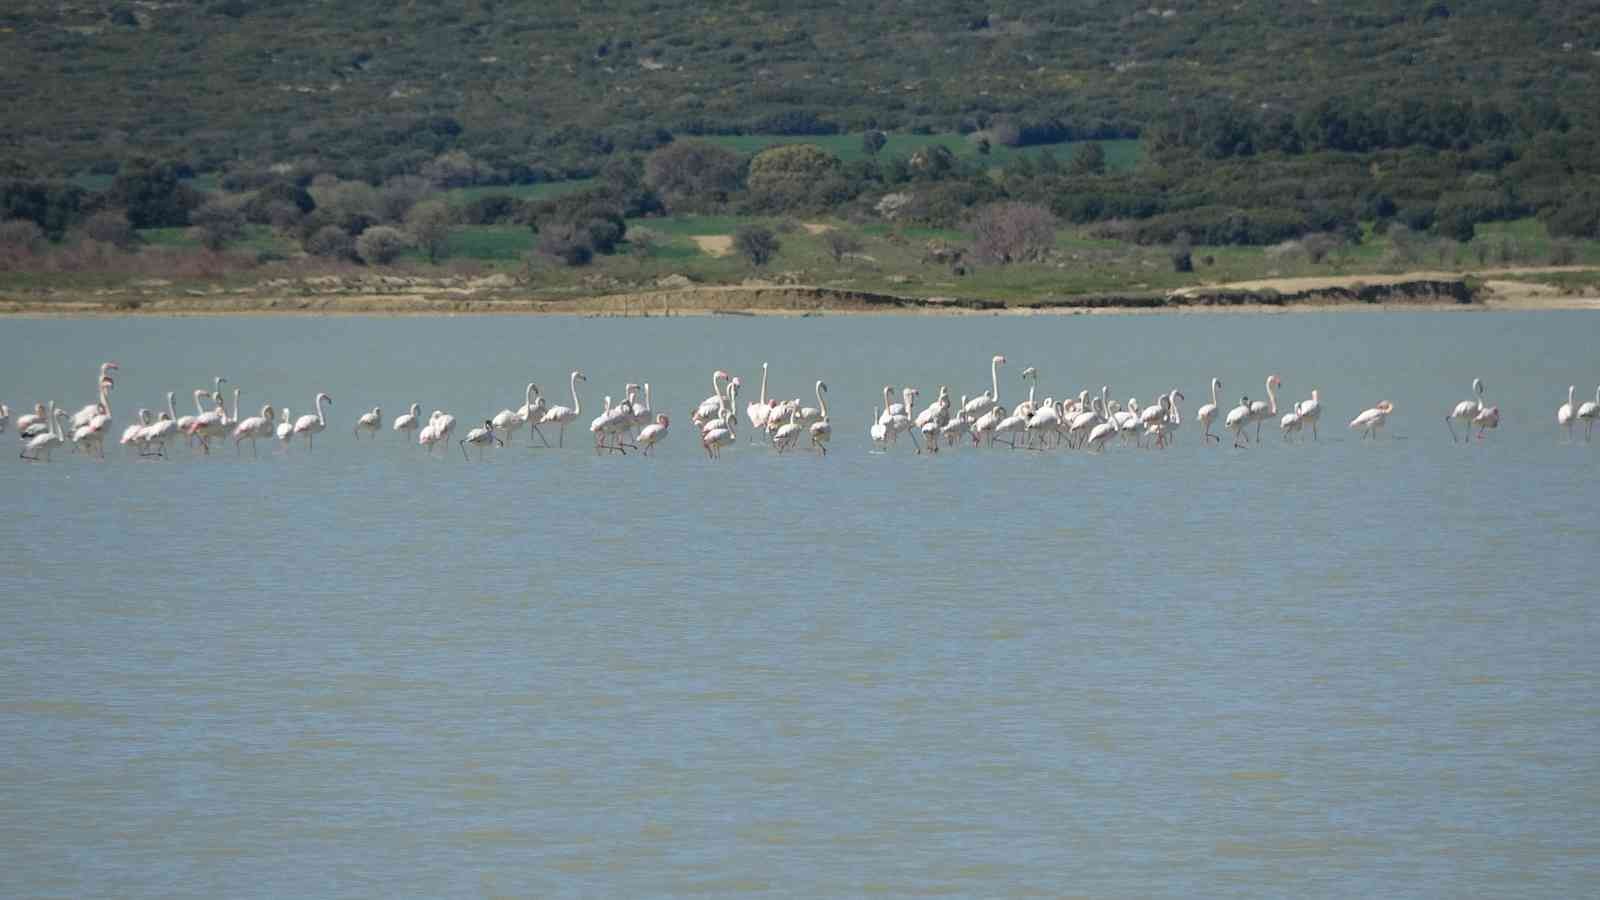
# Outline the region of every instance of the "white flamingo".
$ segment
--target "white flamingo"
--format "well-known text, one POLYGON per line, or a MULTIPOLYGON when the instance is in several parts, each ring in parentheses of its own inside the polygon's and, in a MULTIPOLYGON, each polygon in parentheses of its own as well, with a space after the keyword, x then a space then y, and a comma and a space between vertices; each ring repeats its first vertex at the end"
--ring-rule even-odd
POLYGON ((781 454, 792 448, 798 441, 801 434, 805 432, 805 427, 797 422, 798 405, 791 408, 786 420, 773 434, 772 439, 774 448, 781 454))
POLYGON ((1293 435, 1302 431, 1304 426, 1301 403, 1296 403, 1294 409, 1282 416, 1279 424, 1284 442, 1290 442, 1293 435))
MULTIPOLYGON (((576 383, 581 380, 586 381, 586 376, 580 371, 575 370, 570 374, 569 383, 573 400, 573 407, 568 407, 559 405, 549 408, 541 418, 539 424, 557 424, 560 428, 560 433, 558 437, 558 447, 564 447, 564 432, 567 425, 576 420, 581 413, 581 401, 576 390, 576 383)), ((717 374, 726 375, 720 372, 717 374)))
POLYGON ((713 395, 707 398, 700 403, 692 414, 691 418, 697 426, 702 426, 716 416, 722 410, 726 400, 722 385, 722 381, 729 379, 728 373, 720 369, 713 372, 713 395))
POLYGON ((496 435, 493 421, 486 419, 483 426, 473 429, 463 438, 458 443, 463 453, 464 458, 470 461, 470 457, 465 449, 466 445, 470 443, 478 447, 480 451, 480 462, 483 458, 483 447, 490 443, 504 445, 496 435))
POLYGON ((380 407, 376 406, 368 412, 359 417, 354 429, 355 438, 359 440, 360 433, 365 431, 375 440, 377 434, 383 427, 382 411, 380 407))
POLYGON ((655 417, 655 421, 641 430, 637 438, 637 442, 642 454, 650 455, 654 447, 667 437, 670 423, 667 415, 660 414, 655 417))
POLYGON ((90 424, 90 420, 101 412, 100 406, 104 404, 104 396, 107 382, 111 380, 109 373, 120 369, 116 362, 106 362, 100 366, 96 386, 101 398, 100 402, 86 405, 71 416, 70 429, 74 431, 90 424))
MULTIPOLYGON (((215 405, 213 409, 196 416, 188 425, 186 432, 191 438, 198 438, 204 452, 209 455, 209 442, 211 438, 226 437, 228 418, 221 393, 213 393, 212 400, 215 405)), ((235 406, 237 410, 239 389, 235 387, 235 406)))
POLYGON ((133 451, 141 450, 141 437, 146 428, 152 423, 152 415, 150 410, 146 408, 139 408, 136 414, 136 421, 125 428, 119 439, 119 444, 133 451))
POLYGON ((772 409, 768 397, 767 389, 769 363, 762 362, 762 374, 758 399, 749 403, 746 410, 748 422, 751 428, 751 440, 754 441, 756 432, 766 430, 769 423, 769 415, 772 409))
POLYGON ((274 435, 286 451, 294 432, 290 409, 286 407, 281 410, 280 422, 275 426, 274 435))
POLYGON ((1597 386, 1594 401, 1583 403, 1576 414, 1577 418, 1584 420, 1586 424, 1586 442, 1589 442, 1595 422, 1600 418, 1600 386, 1597 386))
POLYGON ((1467 426, 1467 432, 1470 437, 1470 427, 1473 420, 1484 408, 1483 397, 1485 389, 1484 384, 1480 378, 1474 378, 1472 382, 1472 389, 1475 395, 1474 399, 1464 400, 1456 404, 1450 413, 1446 415, 1445 419, 1447 426, 1450 430, 1453 443, 1458 441, 1454 428, 1454 423, 1458 422, 1467 426))
POLYGON ((410 435, 421 427, 420 416, 420 403, 414 402, 410 405, 409 412, 398 416, 393 423, 392 429, 406 436, 406 440, 410 440, 410 435))
POLYGON ((827 391, 827 385, 819 379, 814 386, 820 412, 820 417, 809 425, 809 431, 812 447, 820 451, 825 456, 827 451, 826 444, 831 438, 832 430, 824 395, 827 391))
POLYGON ((1303 425, 1310 425, 1314 441, 1318 440, 1317 426, 1322 412, 1320 401, 1320 394, 1318 389, 1312 388, 1310 400, 1302 401, 1299 405, 1299 413, 1303 425))
POLYGON ((175 392, 168 391, 167 396, 167 411, 161 415, 159 419, 143 431, 140 436, 140 441, 143 445, 142 456, 157 456, 164 457, 166 445, 179 433, 175 408, 175 392))
POLYGON ((528 422, 528 414, 533 407, 533 397, 537 389, 537 384, 530 382, 525 386, 525 403, 516 410, 503 409, 492 417, 491 421, 495 427, 498 433, 504 433, 503 443, 513 441, 515 431, 528 422))
POLYGON ((29 461, 49 461, 52 450, 66 441, 61 426, 61 420, 66 418, 65 411, 57 412, 53 400, 48 404, 46 420, 50 427, 47 431, 30 437, 24 442, 19 458, 29 461), (42 460, 39 455, 43 454, 42 460))
POLYGON ((0 402, 0 434, 3 434, 6 430, 11 418, 11 412, 10 407, 0 402))
POLYGON ((961 411, 967 418, 975 420, 986 413, 999 402, 998 389, 998 367, 1006 363, 1005 357, 1001 355, 995 355, 991 361, 991 388, 964 404, 961 411))
POLYGON ((1229 411, 1224 423, 1225 429, 1233 432, 1235 436, 1234 447, 1244 446, 1241 442, 1248 440, 1242 435, 1252 418, 1252 406, 1247 396, 1240 399, 1240 404, 1229 411))
POLYGON ((15 423, 19 436, 27 435, 34 426, 42 424, 48 425, 48 416, 45 403, 36 403, 31 413, 18 417, 15 423))
POLYGON ((294 427, 294 434, 305 434, 308 453, 312 449, 313 445, 314 434, 322 432, 326 426, 326 421, 323 403, 332 404, 331 397, 325 393, 319 392, 315 399, 315 406, 317 411, 315 415, 307 414, 296 420, 294 427))
POLYGON ((1478 428, 1477 439, 1482 440, 1486 431, 1492 429, 1498 429, 1500 414, 1498 406, 1486 406, 1475 415, 1471 424, 1478 428))
POLYGON ((1575 395, 1575 384, 1568 388, 1567 402, 1558 407, 1557 414, 1558 426, 1565 428, 1567 432, 1569 442, 1572 438, 1572 427, 1578 408, 1574 401, 1575 395))
POLYGON ((1349 423, 1349 428, 1362 430, 1362 439, 1370 437, 1376 439, 1377 433, 1386 423, 1388 416, 1393 413, 1394 405, 1389 401, 1385 400, 1380 402, 1375 406, 1364 411, 1349 423))
POLYGON ((1211 402, 1200 407, 1196 413, 1196 418, 1203 426, 1202 439, 1203 445, 1208 444, 1213 439, 1220 443, 1221 438, 1211 434, 1210 428, 1219 411, 1218 396, 1222 383, 1219 378, 1213 377, 1211 381, 1211 402))
POLYGON ((876 448, 880 451, 886 450, 888 438, 888 428, 883 422, 879 407, 874 407, 871 423, 869 430, 869 436, 876 448))
POLYGON ((702 433, 702 445, 710 458, 719 459, 722 447, 732 444, 736 439, 728 409, 724 409, 722 417, 714 421, 709 429, 702 433))
POLYGON ((1278 375, 1272 374, 1266 380, 1266 388, 1270 402, 1256 401, 1251 404, 1251 420, 1256 424, 1256 441, 1259 442, 1261 425, 1266 420, 1278 416, 1278 411, 1275 392, 1277 387, 1281 386, 1281 380, 1278 375))
POLYGON ((240 453, 241 442, 245 439, 251 439, 253 456, 258 456, 257 439, 272 436, 273 422, 275 413, 272 405, 268 403, 263 406, 258 414, 238 421, 233 428, 232 435, 236 448, 236 454, 240 453))
POLYGON ((956 445, 961 437, 969 433, 971 423, 960 410, 965 407, 967 400, 966 395, 962 395, 960 405, 956 407, 956 413, 941 427, 940 434, 945 440, 947 447, 952 447, 956 445))
POLYGON ((1015 406, 1012 411, 1013 415, 1021 415, 1026 421, 1038 409, 1035 400, 1035 392, 1037 384, 1038 375, 1036 367, 1028 366, 1020 374, 1024 381, 1031 380, 1027 400, 1023 401, 1015 406))

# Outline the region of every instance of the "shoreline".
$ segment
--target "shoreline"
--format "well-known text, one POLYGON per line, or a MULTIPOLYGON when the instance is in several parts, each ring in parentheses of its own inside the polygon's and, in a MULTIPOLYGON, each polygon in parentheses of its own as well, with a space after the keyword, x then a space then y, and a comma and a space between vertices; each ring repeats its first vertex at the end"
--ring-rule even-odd
POLYGON ((144 294, 50 292, 42 296, 0 295, 0 318, 64 318, 256 316, 347 316, 554 315, 629 318, 724 315, 798 317, 821 315, 1049 315, 1191 313, 1284 313, 1339 310, 1600 310, 1600 291, 1569 292, 1549 283, 1495 279, 1496 275, 1535 275, 1548 270, 1486 272, 1469 277, 1458 273, 1434 272, 1261 281, 1185 288, 1174 291, 1071 296, 1008 302, 978 298, 922 297, 807 285, 748 284, 681 287, 633 293, 556 298, 538 297, 497 284, 486 290, 443 289, 432 284, 409 285, 410 290, 395 290, 392 283, 376 285, 358 280, 320 285, 321 290, 284 293, 282 283, 225 291, 144 294))

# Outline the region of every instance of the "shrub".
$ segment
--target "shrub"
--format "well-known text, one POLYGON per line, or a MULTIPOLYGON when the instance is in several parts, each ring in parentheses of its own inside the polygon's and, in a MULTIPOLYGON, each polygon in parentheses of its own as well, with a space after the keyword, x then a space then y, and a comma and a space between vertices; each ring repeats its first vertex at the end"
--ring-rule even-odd
POLYGON ((1036 205, 1010 201, 990 204, 981 208, 974 217, 971 229, 976 253, 982 259, 995 263, 1033 262, 1041 260, 1053 248, 1055 240, 1056 218, 1046 209, 1036 205))
POLYGON ((576 267, 586 265, 593 260, 594 251, 586 231, 570 224, 557 223, 546 226, 539 231, 538 253, 555 259, 567 266, 576 267))
POLYGON ((424 252, 431 264, 447 255, 450 231, 455 222, 455 212, 444 200, 433 200, 413 206, 406 219, 407 229, 414 244, 424 252))
POLYGON ((129 249, 139 244, 139 239, 125 211, 119 210, 104 210, 91 216, 84 221, 80 229, 83 235, 94 241, 124 249, 129 249))
POLYGON ((355 239, 347 232, 335 225, 324 225, 307 238, 303 245, 305 250, 313 256, 350 260, 356 259, 355 239))
POLYGON ((0 252, 5 252, 29 254, 37 253, 45 245, 45 235, 43 229, 30 220, 17 219, 0 222, 0 252))
POLYGON ((356 241, 356 253, 361 260, 370 265, 381 265, 390 263, 400 255, 409 245, 406 235, 397 228, 379 225, 367 228, 356 241))
POLYGON ((239 206, 225 201, 213 199, 208 201, 190 213, 190 221, 201 244, 209 250, 217 251, 243 237, 246 220, 245 214, 239 206))
POLYGON ((826 249, 836 263, 840 262, 848 254, 859 252, 863 246, 863 242, 860 236, 852 232, 835 229, 827 232, 823 237, 823 242, 826 249))

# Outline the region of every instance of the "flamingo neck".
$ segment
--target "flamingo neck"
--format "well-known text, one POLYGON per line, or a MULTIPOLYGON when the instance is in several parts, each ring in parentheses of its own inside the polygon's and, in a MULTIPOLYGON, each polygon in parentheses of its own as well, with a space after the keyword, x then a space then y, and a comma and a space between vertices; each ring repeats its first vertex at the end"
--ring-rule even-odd
POLYGON ((768 401, 767 391, 768 365, 763 362, 762 371, 762 377, 760 389, 760 396, 759 403, 764 406, 768 401))
POLYGON ((569 384, 574 403, 574 415, 581 415, 581 403, 576 391, 577 372, 574 372, 569 379, 569 384))

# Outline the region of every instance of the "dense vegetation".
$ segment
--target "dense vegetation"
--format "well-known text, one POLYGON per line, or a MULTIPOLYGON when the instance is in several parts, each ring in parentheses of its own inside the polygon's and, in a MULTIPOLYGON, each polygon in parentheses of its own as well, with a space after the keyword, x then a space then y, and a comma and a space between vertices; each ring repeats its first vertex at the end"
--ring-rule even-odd
POLYGON ((525 226, 542 255, 578 267, 631 248, 629 222, 669 215, 826 216, 852 223, 947 229, 982 226, 982 209, 1031 207, 1092 237, 1149 245, 1271 245, 1298 238, 1352 244, 1393 227, 1467 243, 1488 224, 1536 217, 1554 238, 1600 238, 1599 8, 1551 2, 1172 2, 1138 10, 1107 0, 1022 0, 979 8, 951 2, 693 4, 652 0, 557 5, 489 0, 436 4, 338 0, 224 0, 175 4, 17 0, 0 10, 6 117, 0 123, 0 219, 27 220, 53 242, 72 232, 113 236, 124 249, 153 229, 194 226, 199 242, 215 251, 268 227, 309 255, 371 263, 416 251, 432 261, 451 255, 450 228, 525 226), (564 194, 524 190, 553 182, 575 186, 564 194))

